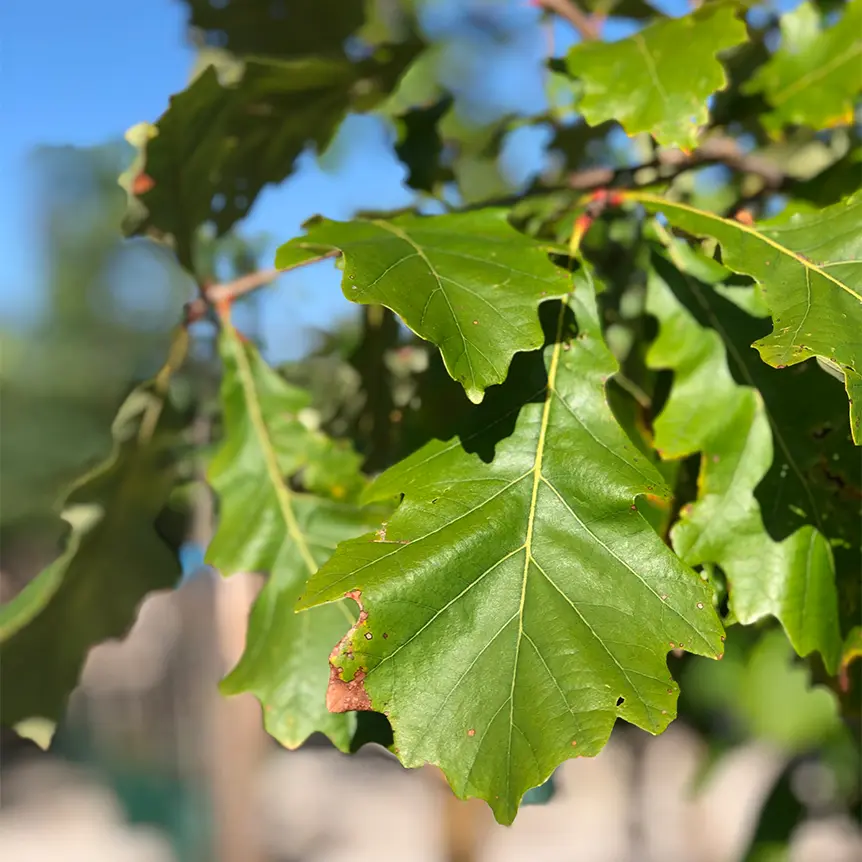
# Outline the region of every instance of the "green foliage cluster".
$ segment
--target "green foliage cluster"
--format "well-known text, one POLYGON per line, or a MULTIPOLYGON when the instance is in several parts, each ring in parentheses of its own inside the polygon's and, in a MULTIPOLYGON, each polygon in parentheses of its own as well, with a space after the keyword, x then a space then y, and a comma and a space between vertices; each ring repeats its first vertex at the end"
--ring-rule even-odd
MULTIPOLYGON (((680 678, 693 710, 728 709, 736 725, 801 751, 836 735, 835 706, 858 718, 862 448, 862 0, 827 4, 808 0, 788 14, 749 14, 746 3, 712 0, 675 19, 642 2, 590 3, 573 19, 566 3, 535 3, 536 33, 557 14, 592 25, 564 57, 544 57, 549 107, 476 125, 466 118, 460 94, 445 85, 446 39, 429 37, 421 0, 216 4, 186 0, 201 59, 197 74, 155 123, 135 129, 138 158, 120 181, 127 192, 126 230, 168 248, 200 288, 184 323, 204 317, 219 328, 220 394, 213 400, 185 353, 183 325, 163 373, 134 391, 114 424, 114 452, 63 497, 62 516, 72 528, 64 553, 0 611, 3 723, 59 718, 90 645, 126 631, 143 596, 176 581, 176 554, 165 540, 165 514, 183 509, 190 464, 204 457, 219 514, 206 559, 224 575, 253 569, 269 576, 251 614, 246 652, 221 685, 225 694, 251 692, 260 700, 268 732, 290 749, 320 731, 345 752, 368 740, 383 741, 406 766, 440 765, 458 797, 482 797, 503 824, 513 821, 522 797, 570 757, 598 754, 619 718, 658 734, 676 717, 680 687, 667 665, 670 651, 723 659, 725 637, 742 638, 719 667, 687 662, 680 678), (230 320, 240 282, 212 287, 204 230, 227 236, 266 185, 287 179, 306 146, 323 152, 348 113, 372 113, 391 125, 416 205, 407 213, 366 212, 345 223, 316 217, 277 251, 280 271, 335 259, 346 300, 363 306, 361 332, 293 369, 272 369, 230 320), (518 129, 549 126, 554 165, 515 189, 499 167, 502 143, 518 129), (616 42, 592 38, 608 14, 639 19, 638 31, 616 42), (193 415, 215 416, 215 450, 194 438, 193 415), (788 670, 791 648, 809 667, 788 670), (809 676, 827 688, 808 692, 809 676)), ((484 5, 480 26, 492 27, 499 3, 484 5)))

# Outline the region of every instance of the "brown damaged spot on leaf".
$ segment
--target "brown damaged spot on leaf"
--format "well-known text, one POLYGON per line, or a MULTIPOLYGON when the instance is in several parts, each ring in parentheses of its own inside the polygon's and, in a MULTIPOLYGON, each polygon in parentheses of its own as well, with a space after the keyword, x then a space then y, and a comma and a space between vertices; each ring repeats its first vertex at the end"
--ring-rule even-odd
MULTIPOLYGON (((356 632, 358 628, 366 622, 369 614, 363 608, 361 600, 361 591, 357 589, 345 593, 345 598, 353 599, 360 607, 359 615, 356 622, 333 649, 330 655, 330 677, 326 695, 327 709, 333 713, 341 713, 351 711, 372 711, 371 700, 364 687, 365 670, 361 668, 357 669, 352 680, 346 681, 342 679, 343 669, 334 665, 344 646, 356 632)), ((347 656, 350 661, 353 657, 353 652, 348 650, 347 656)))
POLYGON ((364 687, 365 672, 360 669, 356 671, 353 679, 346 683, 341 677, 342 669, 331 666, 330 671, 330 678, 326 696, 327 709, 333 713, 341 713, 351 711, 373 711, 370 698, 364 687))

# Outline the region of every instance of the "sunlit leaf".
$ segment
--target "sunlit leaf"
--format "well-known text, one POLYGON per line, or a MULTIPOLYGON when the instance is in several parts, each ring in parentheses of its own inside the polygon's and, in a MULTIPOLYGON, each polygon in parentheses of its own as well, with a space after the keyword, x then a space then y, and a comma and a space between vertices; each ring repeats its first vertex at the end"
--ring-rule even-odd
POLYGON ((774 133, 791 124, 823 129, 838 125, 850 125, 853 121, 854 102, 862 90, 862 0, 849 0, 838 22, 825 29, 821 28, 821 16, 812 3, 806 2, 780 18, 782 43, 768 62, 764 64, 742 89, 749 93, 762 93, 773 108, 771 112, 762 116, 762 123, 774 133))
POLYGON ((862 230, 862 193, 819 212, 749 225, 646 193, 626 193, 627 198, 643 203, 649 210, 662 212, 674 226, 695 235, 713 237, 720 243, 723 263, 731 270, 751 276, 760 284, 773 319, 773 332, 754 344, 764 361, 777 368, 795 365, 815 355, 830 363, 844 378, 850 402, 851 426, 854 440, 862 445, 862 230))
POLYGON ((514 353, 536 349, 543 343, 537 308, 543 300, 563 296, 567 290, 566 274, 549 260, 546 247, 510 227, 504 210, 481 210, 453 215, 426 217, 406 215, 388 221, 359 219, 345 223, 319 219, 309 224, 307 234, 284 244, 278 251, 275 264, 282 269, 327 250, 337 249, 344 255, 343 293, 352 301, 366 304, 377 303, 392 308, 415 333, 438 346, 451 376, 462 383, 471 401, 480 402, 486 387, 504 381, 514 353))
POLYGON ((709 4, 679 19, 663 19, 619 42, 583 42, 571 48, 567 60, 570 73, 581 81, 584 93, 576 106, 590 125, 597 125, 609 120, 617 120, 630 135, 648 131, 662 145, 694 148, 699 130, 708 120, 707 98, 727 84, 726 75, 715 54, 741 44, 747 37, 745 26, 731 5, 709 4))
POLYGON ((569 303, 549 310, 549 345, 543 353, 518 357, 507 385, 493 392, 458 438, 432 442, 382 475, 368 492, 371 499, 403 498, 384 530, 341 544, 332 559, 312 579, 299 608, 338 601, 348 594, 361 602, 365 612, 331 659, 336 670, 329 692, 332 708, 373 708, 387 713, 395 734, 395 750, 404 764, 413 767, 429 761, 442 767, 457 796, 487 799, 499 822, 512 822, 524 792, 543 783, 564 759, 600 752, 618 716, 655 734, 664 730, 675 715, 677 688, 666 666, 666 652, 677 647, 716 658, 722 654, 721 631, 706 585, 676 558, 641 515, 636 501, 645 494, 668 495, 657 471, 631 444, 607 405, 604 386, 617 367, 602 340, 591 277, 581 270, 569 303))
MULTIPOLYGON (((833 556, 828 540, 812 525, 803 526, 779 543, 766 532, 754 491, 773 464, 773 441, 769 418, 761 395, 754 387, 738 385, 729 371, 724 342, 718 332, 701 326, 674 295, 674 291, 695 293, 708 309, 717 299, 708 295, 711 289, 656 258, 649 279, 647 310, 659 320, 661 330, 648 355, 650 366, 674 370, 672 393, 655 423, 655 444, 665 458, 681 458, 699 451, 702 455, 697 502, 683 509, 682 516, 671 532, 674 548, 689 565, 719 564, 727 578, 731 612, 745 625, 771 614, 779 619, 800 656, 818 650, 831 673, 836 670, 841 651, 833 556)), ((810 492, 809 476, 793 476, 810 492)), ((783 475, 790 468, 785 461, 783 475)))

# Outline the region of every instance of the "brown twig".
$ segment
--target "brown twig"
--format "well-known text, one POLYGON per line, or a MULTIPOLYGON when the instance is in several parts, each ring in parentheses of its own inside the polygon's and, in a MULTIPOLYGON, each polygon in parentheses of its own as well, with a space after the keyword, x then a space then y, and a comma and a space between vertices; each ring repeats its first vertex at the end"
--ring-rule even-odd
POLYGON ((603 187, 613 187, 623 178, 647 169, 654 169, 660 173, 664 169, 670 169, 666 176, 660 176, 656 179, 672 179, 687 170, 710 164, 722 164, 733 170, 758 176, 767 188, 778 189, 785 180, 784 172, 772 162, 760 156, 744 153, 735 139, 723 135, 707 139, 698 149, 690 153, 675 149, 661 151, 650 161, 636 166, 619 168, 593 168, 569 174, 565 183, 574 190, 585 191, 603 187))
POLYGON ((601 39, 601 26, 603 20, 582 11, 578 5, 570 0, 534 0, 535 4, 557 15, 570 23, 585 41, 595 41, 601 39))
POLYGON ((228 304, 245 295, 271 283, 283 273, 304 267, 325 259, 336 257, 339 253, 336 249, 319 255, 284 269, 259 270, 242 276, 230 282, 219 284, 201 285, 201 296, 185 305, 185 321, 187 325, 204 317, 208 308, 228 304))

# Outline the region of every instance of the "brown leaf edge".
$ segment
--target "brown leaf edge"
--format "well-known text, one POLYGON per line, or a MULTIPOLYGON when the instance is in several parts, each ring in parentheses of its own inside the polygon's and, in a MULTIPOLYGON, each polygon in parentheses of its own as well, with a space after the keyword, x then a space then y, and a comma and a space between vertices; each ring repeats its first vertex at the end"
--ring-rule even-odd
MULTIPOLYGON (((357 669, 352 680, 346 681, 342 679, 343 669, 335 666, 334 661, 340 654, 345 643, 355 635, 359 628, 365 624, 369 614, 363 608, 360 589, 346 592, 344 597, 352 599, 356 602, 360 610, 357 621, 332 650, 329 658, 330 664, 330 678, 326 695, 327 709, 333 713, 342 713, 350 711, 373 711, 370 698, 364 686, 366 671, 362 668, 357 669)), ((348 652, 348 658, 353 658, 352 654, 348 652)))

